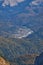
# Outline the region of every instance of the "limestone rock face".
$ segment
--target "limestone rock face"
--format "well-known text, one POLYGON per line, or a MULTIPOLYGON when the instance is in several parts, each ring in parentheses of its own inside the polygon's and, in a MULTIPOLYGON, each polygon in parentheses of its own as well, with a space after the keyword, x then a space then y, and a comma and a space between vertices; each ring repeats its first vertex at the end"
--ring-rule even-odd
POLYGON ((0 65, 10 65, 10 63, 4 59, 5 58, 0 57, 0 65))

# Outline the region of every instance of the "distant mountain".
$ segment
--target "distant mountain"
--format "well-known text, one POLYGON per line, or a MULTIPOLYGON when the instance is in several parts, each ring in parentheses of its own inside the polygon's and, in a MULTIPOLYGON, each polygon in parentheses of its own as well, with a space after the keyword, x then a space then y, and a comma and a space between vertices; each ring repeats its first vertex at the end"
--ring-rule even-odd
MULTIPOLYGON (((17 63, 18 62, 18 65, 20 65, 20 62, 21 62, 21 65, 23 65, 21 60, 20 60, 20 58, 23 60, 23 58, 26 60, 27 58, 25 59, 25 57, 23 57, 24 55, 26 56, 26 55, 29 55, 30 54, 31 55, 31 54, 36 54, 39 55, 40 53, 43 52, 43 1, 42 0, 25 0, 25 1, 21 2, 20 3, 19 2, 17 6, 14 6, 12 7, 10 5, 7 5, 7 6, 6 5, 5 6, 2 6, 3 1, 0 0, 0 54, 5 57, 7 60, 14 62, 15 58, 17 63), (21 61, 19 62, 18 59, 21 61), (22 58, 21 58, 22 55, 22 58), (30 33, 32 33, 30 34, 30 33)), ((29 59, 27 60, 28 61, 29 59)), ((18 0, 19 1, 19 0, 18 0)), ((11 4, 11 3, 10 3, 11 4)), ((24 64, 25 65, 25 64, 24 64)), ((28 64, 27 64, 28 65, 28 64)))

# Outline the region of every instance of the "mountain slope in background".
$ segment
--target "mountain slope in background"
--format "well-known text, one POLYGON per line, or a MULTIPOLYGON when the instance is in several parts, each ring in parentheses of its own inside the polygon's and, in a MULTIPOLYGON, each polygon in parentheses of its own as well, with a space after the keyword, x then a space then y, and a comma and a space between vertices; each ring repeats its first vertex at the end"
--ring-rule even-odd
MULTIPOLYGON (((11 62, 11 65, 14 63, 14 65, 15 65, 16 62, 17 64, 18 65, 28 65, 30 62, 30 64, 34 64, 34 62, 32 61, 34 61, 36 56, 40 54, 42 51, 43 53, 43 1, 41 0, 42 1, 38 0, 26 0, 22 2, 18 3, 18 5, 16 6, 10 6, 11 3, 7 5, 3 6, 2 7, 3 0, 0 0, 0 55, 1 55, 7 59, 7 60, 11 62), (33 32, 31 34, 28 32, 33 32), (29 57, 30 54, 30 59, 29 57), (14 62, 15 60, 15 64, 14 62)), ((10 0, 9 2, 11 2, 10 0)))

